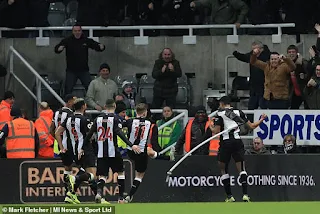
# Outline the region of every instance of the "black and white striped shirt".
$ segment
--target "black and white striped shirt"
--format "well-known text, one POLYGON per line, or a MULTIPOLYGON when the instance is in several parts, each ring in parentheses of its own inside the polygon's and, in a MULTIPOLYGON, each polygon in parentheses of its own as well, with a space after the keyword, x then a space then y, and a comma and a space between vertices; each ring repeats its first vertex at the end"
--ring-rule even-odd
POLYGON ((86 141, 89 141, 93 134, 96 133, 97 135, 97 141, 98 149, 97 156, 98 158, 113 157, 121 157, 121 155, 118 149, 117 136, 118 136, 125 142, 130 145, 130 143, 121 130, 122 129, 122 125, 120 117, 112 113, 104 113, 100 115, 95 119, 95 120, 90 131, 87 136, 86 141))
MULTIPOLYGON (((152 123, 148 120, 143 118, 136 118, 134 119, 130 119, 126 121, 126 125, 128 128, 128 137, 130 142, 135 145, 138 145, 140 149, 142 152, 146 152, 147 148, 147 142, 148 140, 151 127, 152 123)), ((133 149, 129 148, 127 149, 131 150, 133 149)))
POLYGON ((65 128, 69 134, 72 147, 72 148, 74 155, 78 155, 82 148, 83 149, 84 149, 85 139, 89 130, 89 126, 90 128, 91 126, 90 120, 89 120, 84 116, 80 113, 75 112, 74 115, 72 115, 65 120, 65 121, 60 125, 65 128))
POLYGON ((248 122, 248 120, 245 114, 240 110, 232 108, 224 108, 226 109, 222 109, 218 110, 217 117, 215 117, 215 121, 214 123, 215 125, 219 125, 221 127, 221 131, 237 126, 238 128, 232 130, 220 136, 222 140, 235 139, 240 139, 240 130, 239 126, 248 122))
MULTIPOLYGON (((73 115, 73 111, 70 108, 66 107, 62 107, 62 108, 56 111, 54 115, 53 122, 56 130, 66 119, 72 115, 73 115)), ((62 138, 62 143, 64 147, 64 148, 68 148, 68 141, 69 135, 66 130, 65 132, 64 130, 62 138)))

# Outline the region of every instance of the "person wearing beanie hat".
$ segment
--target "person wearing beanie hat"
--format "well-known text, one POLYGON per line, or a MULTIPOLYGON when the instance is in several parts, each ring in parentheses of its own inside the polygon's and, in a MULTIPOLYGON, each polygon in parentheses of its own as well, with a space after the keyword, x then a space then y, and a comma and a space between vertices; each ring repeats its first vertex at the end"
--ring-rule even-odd
POLYGON ((99 77, 95 79, 90 83, 86 96, 86 102, 89 108, 92 108, 101 111, 104 109, 104 105, 108 99, 113 99, 118 93, 118 87, 116 83, 112 80, 109 78, 110 74, 110 66, 106 63, 104 63, 100 65, 99 73, 99 77))
MULTIPOLYGON (((177 155, 181 155, 183 152, 183 148, 185 148, 185 152, 188 152, 196 146, 200 144, 203 140, 207 139, 206 134, 207 131, 211 132, 211 130, 207 128, 210 121, 206 112, 206 110, 204 106, 197 106, 195 109, 195 117, 194 119, 190 119, 188 123, 182 133, 175 147, 174 151, 177 155)), ((209 143, 201 147, 192 154, 194 155, 209 155, 209 143)))
POLYGON ((122 86, 123 92, 122 90, 123 101, 125 104, 128 110, 128 116, 133 117, 135 116, 134 110, 136 103, 137 98, 136 94, 134 90, 133 83, 125 80, 122 84, 122 86))
POLYGON ((0 148, 6 141, 6 151, 7 155, 6 155, 8 159, 13 158, 35 158, 38 156, 39 146, 39 139, 37 131, 32 121, 27 120, 22 117, 22 113, 20 108, 16 106, 13 106, 10 112, 11 117, 13 117, 12 121, 6 123, 0 131, 0 148))

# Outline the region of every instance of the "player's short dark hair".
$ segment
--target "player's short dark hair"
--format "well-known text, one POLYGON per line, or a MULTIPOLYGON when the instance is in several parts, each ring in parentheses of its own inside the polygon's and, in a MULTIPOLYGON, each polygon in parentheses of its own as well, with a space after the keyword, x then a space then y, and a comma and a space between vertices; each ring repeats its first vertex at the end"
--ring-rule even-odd
POLYGON ((86 104, 83 98, 77 98, 74 103, 74 109, 77 110, 81 110, 82 107, 86 104))
POLYGON ((6 91, 4 95, 4 100, 8 99, 12 99, 15 98, 14 93, 11 91, 6 91))
POLYGON ((219 103, 221 103, 225 105, 230 105, 231 104, 231 100, 230 96, 224 96, 220 98, 219 103))
POLYGON ((140 104, 136 105, 135 110, 136 108, 136 113, 140 115, 141 114, 147 111, 148 109, 147 105, 143 103, 138 103, 140 104))
POLYGON ((65 96, 64 101, 66 102, 70 102, 69 101, 74 99, 76 97, 72 94, 68 94, 66 95, 65 96))
POLYGON ((105 106, 107 109, 111 109, 115 108, 115 101, 112 99, 108 99, 106 102, 105 106))
POLYGON ((273 55, 281 55, 277 52, 270 52, 270 56, 273 55))

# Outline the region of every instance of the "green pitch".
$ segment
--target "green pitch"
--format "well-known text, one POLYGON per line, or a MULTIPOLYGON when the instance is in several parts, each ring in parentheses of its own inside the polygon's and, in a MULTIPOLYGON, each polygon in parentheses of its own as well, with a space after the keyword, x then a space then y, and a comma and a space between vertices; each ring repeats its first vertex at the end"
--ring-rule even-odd
POLYGON ((124 204, 120 204, 116 205, 116 214, 320 214, 320 202, 262 202, 240 203, 234 202, 236 203, 162 203, 124 204))

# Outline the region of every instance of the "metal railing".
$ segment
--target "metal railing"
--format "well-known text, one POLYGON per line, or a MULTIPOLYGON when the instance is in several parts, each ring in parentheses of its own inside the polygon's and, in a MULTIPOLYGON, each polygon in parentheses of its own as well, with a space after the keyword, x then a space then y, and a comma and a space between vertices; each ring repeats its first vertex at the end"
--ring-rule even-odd
MULTIPOLYGON (((198 29, 233 29, 233 35, 238 35, 238 30, 235 24, 211 24, 209 25, 170 25, 156 26, 158 25, 150 26, 111 26, 107 27, 91 26, 83 26, 82 29, 89 31, 89 37, 93 37, 93 31, 110 30, 139 30, 139 37, 144 37, 144 30, 159 30, 182 29, 189 29, 189 36, 193 36, 193 30, 198 29)), ((43 31, 57 31, 70 30, 73 28, 70 26, 64 26, 62 27, 29 27, 18 29, 4 28, 0 28, 0 39, 2 36, 2 31, 17 31, 21 30, 34 31, 39 31, 39 37, 42 38, 43 36, 43 31)), ((295 27, 295 23, 284 23, 282 24, 263 24, 259 25, 243 24, 239 27, 245 29, 254 28, 278 28, 278 35, 282 35, 282 28, 295 27)))
POLYGON ((9 77, 6 85, 8 90, 9 86, 10 88, 11 79, 12 77, 17 80, 30 95, 39 103, 41 102, 41 91, 42 83, 48 91, 63 105, 66 103, 63 100, 51 87, 39 74, 24 58, 13 46, 10 46, 8 56, 9 54, 9 77), (33 75, 36 79, 36 94, 33 93, 29 88, 14 72, 14 57, 17 57, 28 69, 33 75))

